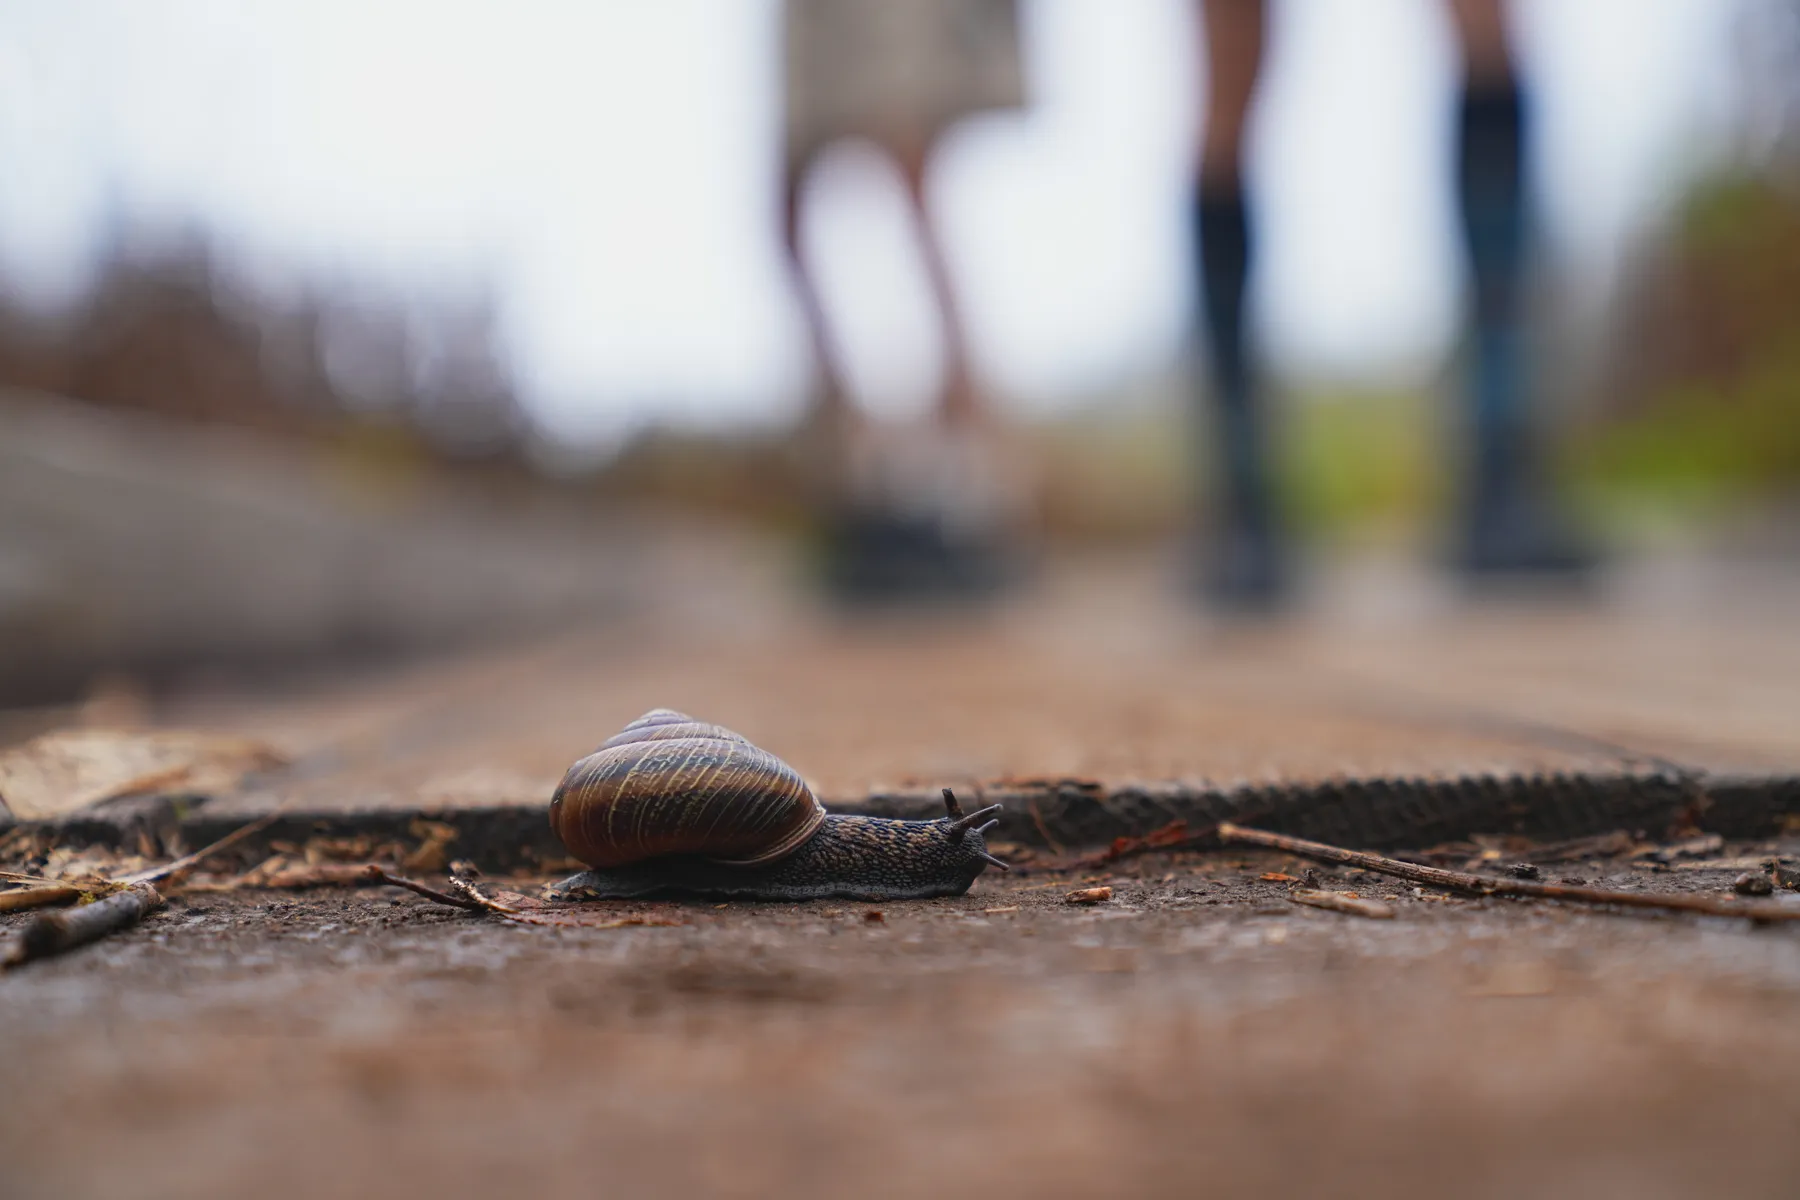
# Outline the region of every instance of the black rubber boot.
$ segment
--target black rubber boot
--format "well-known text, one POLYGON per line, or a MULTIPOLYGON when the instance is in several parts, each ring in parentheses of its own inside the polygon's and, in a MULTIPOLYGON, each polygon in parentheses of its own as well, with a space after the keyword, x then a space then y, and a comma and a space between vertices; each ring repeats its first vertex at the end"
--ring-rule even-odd
POLYGON ((1522 294, 1529 232, 1528 198, 1524 175, 1529 112, 1516 80, 1465 87, 1459 100, 1457 179, 1459 214, 1473 281, 1473 320, 1466 386, 1471 447, 1464 474, 1464 517, 1456 566, 1472 580, 1506 575, 1581 576, 1595 563, 1592 552, 1577 542, 1555 510, 1533 419, 1522 294))
POLYGON ((1211 385, 1207 397, 1196 397, 1196 407, 1210 410, 1211 420, 1198 423, 1212 432, 1221 485, 1209 505, 1211 534, 1197 545, 1193 584, 1205 602, 1226 610, 1256 612, 1277 609, 1288 596, 1290 578, 1269 479, 1269 453, 1264 410, 1252 368, 1245 321, 1246 288, 1253 246, 1247 201, 1241 184, 1204 188, 1194 202, 1193 219, 1206 332, 1211 353, 1211 385))

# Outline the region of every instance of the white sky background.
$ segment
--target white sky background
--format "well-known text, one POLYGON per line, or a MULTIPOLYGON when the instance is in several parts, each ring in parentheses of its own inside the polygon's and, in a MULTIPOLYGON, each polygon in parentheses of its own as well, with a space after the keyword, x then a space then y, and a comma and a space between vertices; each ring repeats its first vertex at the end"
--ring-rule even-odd
MULTIPOLYGON (((777 240, 778 28, 773 0, 458 3, 445 0, 0 1, 0 262, 15 283, 55 297, 75 290, 109 216, 177 226, 197 218, 264 280, 370 279, 425 295, 494 288, 515 367, 536 414, 554 432, 604 439, 651 417, 696 422, 780 420, 797 412, 808 369, 777 240)), ((1038 102, 1030 112, 978 118, 944 147, 935 190, 984 373, 1016 410, 1045 413, 1157 368, 1178 352, 1188 321, 1187 235, 1182 203, 1197 92, 1189 9, 1178 0, 1027 0, 1028 62, 1038 102)), ((1257 307, 1268 355, 1285 372, 1368 380, 1416 370, 1449 345, 1459 282, 1448 178, 1452 50, 1444 17, 1433 0, 1277 0, 1273 66, 1261 104, 1253 171, 1262 221, 1257 307)), ((1540 93, 1539 170, 1551 243, 1597 293, 1626 243, 1727 124, 1735 0, 1532 0, 1514 14, 1540 93)), ((937 348, 893 183, 878 160, 853 148, 828 159, 817 181, 809 241, 868 402, 890 412, 918 406, 936 374, 937 348)))

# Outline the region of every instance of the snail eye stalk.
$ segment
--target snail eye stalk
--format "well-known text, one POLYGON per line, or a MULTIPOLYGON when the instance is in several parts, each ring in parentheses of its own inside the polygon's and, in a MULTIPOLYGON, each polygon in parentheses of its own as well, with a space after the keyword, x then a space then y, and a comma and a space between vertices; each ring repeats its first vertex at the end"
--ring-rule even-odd
POLYGON ((964 813, 951 788, 945 787, 942 792, 948 818, 953 820, 962 817, 964 813))
POLYGON ((994 804, 968 814, 958 816, 949 822, 948 831, 954 835, 959 835, 1002 809, 1001 804, 994 804))

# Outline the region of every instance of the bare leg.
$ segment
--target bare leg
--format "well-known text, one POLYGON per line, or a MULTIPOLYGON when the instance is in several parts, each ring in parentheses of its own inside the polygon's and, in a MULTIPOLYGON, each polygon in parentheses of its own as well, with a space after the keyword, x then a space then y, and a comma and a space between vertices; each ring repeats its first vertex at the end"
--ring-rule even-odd
POLYGON ((1246 291, 1253 253, 1253 231, 1243 177, 1244 136, 1264 58, 1266 7, 1264 0, 1209 0, 1202 8, 1208 88, 1193 207, 1194 236, 1198 246, 1198 275, 1212 367, 1211 410, 1223 486, 1216 529, 1202 583, 1211 600, 1235 608, 1262 609, 1278 604, 1286 584, 1273 509, 1265 418, 1252 363, 1245 317, 1246 291))
POLYGON ((795 291, 807 329, 815 370, 819 373, 808 421, 835 437, 846 430, 852 419, 841 355, 833 339, 820 292, 807 263, 801 242, 804 186, 812 161, 811 155, 790 164, 783 178, 783 238, 795 291))
POLYGON ((1208 86, 1202 140, 1198 153, 1203 183, 1216 182, 1222 186, 1239 186, 1244 133, 1263 63, 1266 25, 1266 0, 1209 0, 1199 9, 1204 16, 1197 26, 1203 33, 1208 86))
POLYGON ((828 388, 819 405, 820 449, 842 473, 838 493, 827 506, 823 582, 838 601, 852 605, 982 600, 995 594, 1010 580, 1010 564, 989 540, 990 531, 980 500, 989 484, 971 437, 980 415, 956 293, 924 197, 924 145, 886 145, 900 168, 943 333, 947 370, 934 415, 938 428, 923 442, 865 425, 847 402, 843 377, 818 296, 799 260, 796 179, 788 187, 787 225, 790 254, 828 388))
POLYGON ((1460 46, 1466 80, 1471 84, 1511 81, 1515 77, 1514 63, 1502 0, 1450 0, 1449 6, 1460 46))
POLYGON ((965 324, 955 286, 936 224, 932 218, 926 194, 926 168, 930 148, 912 145, 897 154, 928 279, 939 320, 945 359, 945 372, 939 396, 937 417, 945 426, 954 428, 977 424, 981 412, 972 370, 965 324))

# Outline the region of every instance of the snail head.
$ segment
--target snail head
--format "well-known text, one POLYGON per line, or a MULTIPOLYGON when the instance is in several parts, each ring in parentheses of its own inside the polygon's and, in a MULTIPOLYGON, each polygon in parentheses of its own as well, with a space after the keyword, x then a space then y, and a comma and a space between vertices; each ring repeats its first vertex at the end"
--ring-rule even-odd
POLYGON ((993 804, 965 814, 952 789, 945 786, 942 790, 947 815, 943 818, 945 831, 954 845, 960 843, 967 852, 1002 871, 1010 871, 1010 865, 988 852, 982 839, 985 834, 999 823, 992 815, 1002 810, 1001 804, 993 804))

